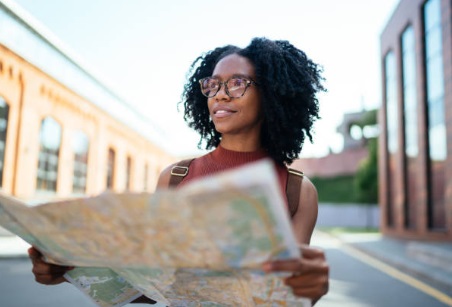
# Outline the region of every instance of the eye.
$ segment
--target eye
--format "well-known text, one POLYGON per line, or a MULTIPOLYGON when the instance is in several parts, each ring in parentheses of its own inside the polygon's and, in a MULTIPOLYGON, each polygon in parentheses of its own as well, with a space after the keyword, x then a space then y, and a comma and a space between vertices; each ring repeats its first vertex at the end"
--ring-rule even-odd
POLYGON ((247 80, 242 78, 233 78, 229 80, 228 84, 228 88, 232 89, 235 88, 241 88, 246 86, 247 80))
POLYGON ((218 80, 212 78, 208 78, 203 81, 203 87, 207 89, 213 89, 217 88, 219 83, 218 80))

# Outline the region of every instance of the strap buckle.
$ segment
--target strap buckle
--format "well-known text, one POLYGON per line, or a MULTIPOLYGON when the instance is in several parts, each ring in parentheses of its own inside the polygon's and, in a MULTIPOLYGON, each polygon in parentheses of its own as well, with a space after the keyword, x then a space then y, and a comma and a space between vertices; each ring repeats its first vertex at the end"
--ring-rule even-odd
POLYGON ((295 175, 302 177, 304 177, 304 173, 301 171, 296 170, 294 169, 288 168, 288 172, 295 175))
POLYGON ((177 166, 173 166, 171 170, 171 175, 177 176, 184 177, 188 174, 189 168, 184 166, 179 166, 175 165, 177 166))

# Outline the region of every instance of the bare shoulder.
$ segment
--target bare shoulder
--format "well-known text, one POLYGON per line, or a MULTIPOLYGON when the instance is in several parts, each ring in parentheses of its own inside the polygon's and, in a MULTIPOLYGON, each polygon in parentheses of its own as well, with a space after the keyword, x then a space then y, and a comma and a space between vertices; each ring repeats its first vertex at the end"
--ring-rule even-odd
POLYGON ((169 184, 171 176, 171 172, 172 168, 178 163, 175 163, 168 166, 160 173, 157 184, 156 189, 167 189, 169 186, 169 184))
POLYGON ((299 203, 297 211, 293 217, 292 222, 297 239, 299 243, 305 244, 309 244, 317 220, 318 210, 318 196, 317 191, 314 185, 308 177, 304 176, 301 183, 301 187, 299 203))
POLYGON ((318 195, 317 190, 311 180, 306 176, 304 176, 302 182, 300 200, 304 200, 299 204, 304 203, 303 205, 312 206, 317 206, 318 199, 318 195))

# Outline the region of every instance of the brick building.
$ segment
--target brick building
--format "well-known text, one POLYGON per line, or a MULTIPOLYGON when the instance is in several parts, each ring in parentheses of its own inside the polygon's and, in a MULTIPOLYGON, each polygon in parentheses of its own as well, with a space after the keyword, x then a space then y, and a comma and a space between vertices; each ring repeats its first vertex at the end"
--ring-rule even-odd
POLYGON ((154 190, 158 175, 162 169, 175 159, 155 143, 156 128, 94 76, 49 33, 35 21, 12 3, 0 0, 0 187, 3 192, 30 201, 44 200, 99 193, 107 189, 118 191, 126 190, 133 191, 154 190))
POLYGON ((379 173, 380 200, 382 212, 382 230, 385 234, 400 237, 422 239, 452 241, 452 0, 401 0, 381 35, 381 53, 383 102, 379 118, 381 130, 379 154, 380 158, 379 173))

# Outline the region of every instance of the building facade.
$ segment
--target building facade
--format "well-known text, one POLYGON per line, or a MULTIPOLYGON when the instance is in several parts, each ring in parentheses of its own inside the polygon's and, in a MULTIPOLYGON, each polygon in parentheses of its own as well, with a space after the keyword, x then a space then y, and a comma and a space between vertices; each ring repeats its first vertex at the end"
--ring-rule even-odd
POLYGON ((338 153, 330 153, 324 157, 306 158, 300 158, 295 160, 291 166, 296 169, 302 170, 309 177, 329 178, 334 177, 355 175, 357 172, 361 163, 369 156, 369 151, 366 145, 367 139, 362 132, 364 130, 358 127, 365 117, 369 116, 369 111, 359 111, 361 112, 348 113, 344 114, 342 123, 337 127, 337 131, 341 134, 344 140, 344 145, 342 151, 338 153), (359 137, 353 136, 351 132, 354 128, 358 128, 361 133, 359 137))
POLYGON ((381 35, 381 53, 383 101, 379 119, 381 130, 379 154, 379 177, 382 231, 388 235, 406 238, 452 241, 452 0, 401 0, 381 35))
POLYGON ((21 10, 5 0, 0 2, 0 187, 3 192, 31 202, 96 194, 108 189, 115 191, 153 191, 161 169, 174 161, 174 158, 154 142, 153 138, 158 131, 151 123, 118 97, 60 46, 55 39, 21 10))

